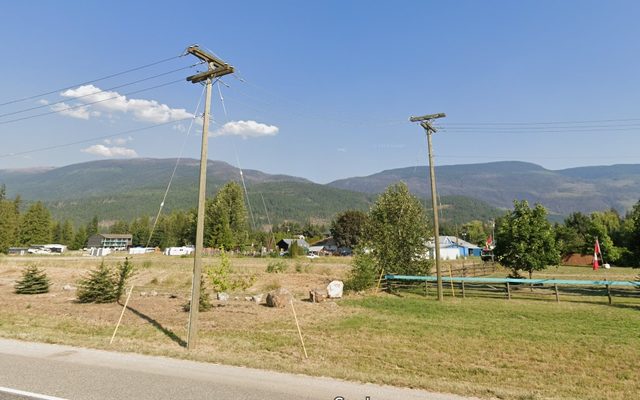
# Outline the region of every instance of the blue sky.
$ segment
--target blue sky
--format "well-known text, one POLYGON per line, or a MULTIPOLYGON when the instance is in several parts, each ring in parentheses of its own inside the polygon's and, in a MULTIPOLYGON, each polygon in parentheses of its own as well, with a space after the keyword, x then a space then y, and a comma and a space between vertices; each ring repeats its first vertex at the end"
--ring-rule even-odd
POLYGON ((195 124, 187 138, 188 118, 195 110, 203 88, 181 80, 197 71, 194 56, 183 57, 80 87, 81 83, 179 55, 190 44, 198 43, 236 67, 239 74, 223 79, 224 113, 218 89, 214 88, 212 137, 209 157, 247 168, 306 177, 319 183, 401 167, 427 164, 426 141, 421 127, 407 122, 410 115, 447 112, 433 140, 437 165, 513 160, 534 162, 551 169, 640 162, 640 72, 640 3, 633 1, 393 1, 287 1, 183 2, 25 1, 3 3, 0 15, 0 104, 54 90, 53 94, 0 106, 0 169, 61 165, 113 157, 178 157, 184 144, 183 157, 198 157, 201 125, 195 124), (88 101, 107 94, 119 98, 87 106, 88 101), (124 85, 157 75, 163 75, 134 85, 124 85), (31 116, 57 110, 61 112, 39 117, 31 116), (131 132, 165 122, 164 126, 131 132))

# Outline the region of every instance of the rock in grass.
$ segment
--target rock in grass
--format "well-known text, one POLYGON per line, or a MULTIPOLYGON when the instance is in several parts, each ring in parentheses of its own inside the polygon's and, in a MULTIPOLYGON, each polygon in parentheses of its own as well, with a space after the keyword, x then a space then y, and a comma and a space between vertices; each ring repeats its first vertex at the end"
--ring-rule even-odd
POLYGON ((229 300, 229 296, 227 293, 223 292, 218 292, 217 295, 217 300, 224 302, 228 301, 229 300))
POLYGON ((327 287, 328 298, 342 298, 343 294, 343 290, 344 286, 343 282, 338 280, 333 280, 327 287))
POLYGON ((325 301, 327 297, 327 295, 326 291, 323 291, 319 289, 314 289, 309 292, 310 297, 310 301, 314 303, 319 303, 325 301))
POLYGON ((288 290, 283 288, 280 288, 271 292, 267 295, 266 302, 268 307, 282 308, 286 306, 291 300, 292 296, 288 290))

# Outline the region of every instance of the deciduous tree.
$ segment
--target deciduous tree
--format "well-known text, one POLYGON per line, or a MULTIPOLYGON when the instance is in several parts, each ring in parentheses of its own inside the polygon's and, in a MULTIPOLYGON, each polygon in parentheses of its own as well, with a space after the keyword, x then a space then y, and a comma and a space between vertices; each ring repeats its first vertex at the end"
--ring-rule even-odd
POLYGON ((527 271, 531 279, 533 272, 545 269, 550 265, 557 265, 560 261, 560 254, 556 247, 554 231, 551 225, 547 220, 547 213, 545 208, 539 204, 535 204, 534 208, 530 208, 527 201, 514 201, 514 209, 500 219, 496 233, 496 245, 494 252, 499 262, 504 266, 512 270, 513 276, 519 276, 519 271, 527 271))
POLYGON ((420 202, 415 196, 411 195, 406 184, 400 183, 390 187, 379 197, 370 212, 367 227, 367 247, 371 247, 373 256, 378 266, 388 272, 413 275, 429 273, 431 263, 425 258, 428 233, 428 226, 425 211, 420 202))
POLYGON ((368 217, 365 212, 357 210, 347 210, 336 217, 331 224, 330 231, 338 247, 356 248, 364 237, 366 225, 368 221, 368 217))

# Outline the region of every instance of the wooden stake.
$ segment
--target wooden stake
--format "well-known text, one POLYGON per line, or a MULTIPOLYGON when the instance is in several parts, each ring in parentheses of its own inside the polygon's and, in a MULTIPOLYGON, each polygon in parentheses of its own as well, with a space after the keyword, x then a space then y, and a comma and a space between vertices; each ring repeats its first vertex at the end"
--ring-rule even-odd
POLYGON ((556 284, 554 284, 554 286, 556 301, 559 303, 560 302, 558 289, 558 285, 556 284))
POLYGON ((452 295, 452 297, 456 298, 455 297, 454 286, 452 276, 451 264, 448 264, 449 270, 450 283, 452 295))
POLYGON ((465 282, 463 281, 461 282, 462 296, 464 298, 466 298, 465 291, 465 282))
POLYGON ((377 284, 375 294, 378 294, 382 278, 384 273, 384 269, 381 269, 380 275, 377 284))
POLYGON ((132 286, 126 300, 124 305, 120 316, 110 341, 110 346, 113 342, 119 326, 123 317, 124 313, 127 308, 128 303, 130 298, 133 291, 134 286, 132 284, 132 286))
POLYGON ((612 304, 612 298, 610 289, 610 285, 608 283, 606 286, 607 293, 609 306, 610 305, 612 304))
POLYGON ((308 360, 308 356, 305 344, 302 336, 300 327, 295 310, 293 303, 293 299, 291 299, 290 302, 292 309, 297 328, 300 340, 304 351, 305 357, 308 360))
POLYGON ((511 300, 511 297, 510 286, 509 282, 506 282, 506 286, 507 296, 508 300, 511 300))

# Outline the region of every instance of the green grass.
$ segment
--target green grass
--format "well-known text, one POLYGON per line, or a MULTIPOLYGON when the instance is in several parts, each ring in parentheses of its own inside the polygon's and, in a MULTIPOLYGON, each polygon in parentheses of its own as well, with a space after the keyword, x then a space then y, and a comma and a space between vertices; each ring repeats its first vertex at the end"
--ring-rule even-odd
MULTIPOLYGON (((489 298, 468 288, 466 299, 451 297, 449 286, 445 284, 445 302, 436 302, 433 284, 427 297, 423 288, 397 295, 350 296, 340 301, 317 304, 297 302, 296 308, 310 359, 304 359, 290 309, 272 309, 241 300, 202 314, 198 350, 188 352, 175 340, 186 338, 187 314, 179 310, 188 289, 192 260, 146 256, 133 258, 135 263, 149 262, 139 273, 140 283, 150 286, 138 289, 180 294, 181 298, 133 296, 130 306, 157 321, 155 325, 140 315, 127 312, 113 347, 108 344, 121 309, 117 304, 81 305, 65 299, 74 295, 59 290, 55 308, 49 303, 56 298, 40 295, 26 299, 4 288, 6 303, 0 310, 0 336, 29 340, 152 354, 291 372, 402 386, 488 398, 516 399, 632 399, 640 393, 640 297, 616 296, 611 306, 604 295, 561 294, 561 303, 556 303, 553 295, 527 289, 515 290, 513 300, 506 300, 502 291, 489 298)), ((256 288, 259 292, 280 286, 294 289, 308 278, 291 266, 288 272, 276 275, 264 273, 268 259, 233 258, 234 268, 243 273, 258 273, 256 288)), ((583 267, 561 267, 534 274, 561 277, 576 276, 580 279, 593 279, 603 272, 583 267)), ((315 259, 309 270, 315 275, 343 271, 343 265, 317 264, 315 259)), ((640 271, 614 267, 606 273, 621 280, 633 279, 640 271)), ((20 276, 17 262, 3 263, 2 279, 20 276)), ((65 261, 58 274, 79 268, 75 262, 65 261)), ((95 265, 93 260, 83 268, 95 265)))
POLYGON ((328 330, 339 337, 358 337, 362 344, 352 349, 355 354, 370 354, 377 362, 370 365, 356 362, 360 369, 384 382, 422 387, 427 389, 502 398, 566 398, 623 399, 635 397, 640 389, 640 376, 637 369, 637 361, 640 357, 640 303, 618 307, 605 305, 486 299, 447 300, 443 304, 417 297, 382 297, 348 301, 343 305, 360 309, 355 315, 337 322, 328 330), (393 367, 376 371, 376 364, 393 367))

